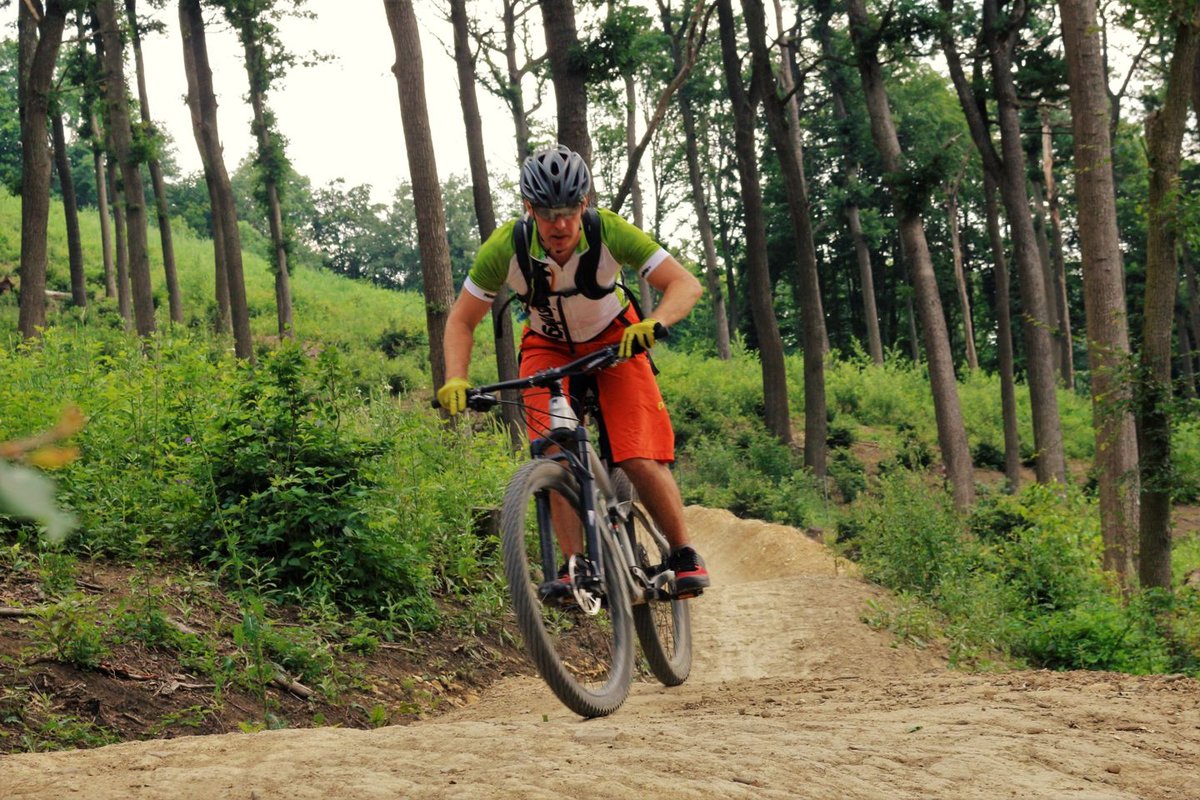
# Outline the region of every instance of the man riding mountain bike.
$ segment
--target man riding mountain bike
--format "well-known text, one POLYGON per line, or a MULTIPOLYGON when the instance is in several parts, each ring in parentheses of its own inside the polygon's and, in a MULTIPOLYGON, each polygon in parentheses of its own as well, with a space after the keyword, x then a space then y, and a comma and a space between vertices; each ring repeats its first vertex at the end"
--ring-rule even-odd
MULTIPOLYGON (((655 344, 656 333, 682 320, 692 310, 702 291, 699 281, 648 235, 610 210, 589 208, 590 172, 582 157, 562 144, 538 152, 524 160, 519 180, 526 215, 499 227, 481 247, 447 321, 444 344, 447 381, 437 392, 438 403, 454 415, 465 409, 473 331, 489 311, 497 293, 506 282, 524 306, 527 318, 520 345, 520 376, 524 377, 618 342, 625 361, 594 376, 612 462, 628 475, 641 501, 672 547, 666 568, 674 571, 676 596, 692 596, 711 584, 704 562, 689 544, 684 517, 682 497, 668 465, 674 460, 674 432, 646 351, 631 357, 635 344, 647 351, 655 344), (616 284, 624 264, 635 268, 662 297, 653 312, 643 320, 625 288, 616 284)), ((551 512, 558 541, 567 561, 583 549, 581 528, 558 496, 551 512)), ((523 393, 530 439, 548 429, 548 389, 531 389, 523 393)), ((556 580, 547 581, 539 591, 546 602, 562 601, 571 595, 570 577, 564 564, 556 580)))

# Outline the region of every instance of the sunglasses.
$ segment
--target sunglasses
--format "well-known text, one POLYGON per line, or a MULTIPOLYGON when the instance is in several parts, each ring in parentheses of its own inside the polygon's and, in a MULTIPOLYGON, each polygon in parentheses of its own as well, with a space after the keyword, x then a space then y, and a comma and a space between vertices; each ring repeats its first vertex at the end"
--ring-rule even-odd
POLYGON ((567 219, 573 216, 581 210, 582 203, 576 205, 557 207, 539 207, 535 206, 532 208, 534 215, 546 222, 553 223, 561 219, 567 219))

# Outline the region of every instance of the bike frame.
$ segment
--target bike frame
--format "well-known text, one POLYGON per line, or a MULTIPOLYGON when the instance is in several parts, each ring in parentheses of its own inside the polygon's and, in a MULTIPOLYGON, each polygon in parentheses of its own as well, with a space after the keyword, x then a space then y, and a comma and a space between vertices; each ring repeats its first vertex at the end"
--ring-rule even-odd
MULTIPOLYGON (((587 427, 571 408, 563 386, 565 378, 596 372, 617 362, 617 346, 613 344, 559 366, 523 378, 482 386, 468 391, 467 406, 478 411, 489 410, 503 401, 493 394, 506 390, 544 388, 550 391, 549 414, 551 427, 546 436, 530 441, 530 458, 558 461, 571 472, 579 487, 585 553, 591 566, 590 584, 601 587, 605 576, 601 545, 601 512, 613 523, 621 566, 621 582, 635 605, 651 599, 669 599, 664 589, 668 576, 649 578, 639 567, 626 527, 631 515, 630 507, 618 501, 608 467, 600 458, 591 442, 587 427), (596 509, 596 497, 608 498, 608 508, 596 509), (633 584, 635 575, 641 586, 633 584)), ((540 552, 544 576, 557 574, 553 542, 548 539, 550 503, 545 495, 537 500, 536 510, 541 537, 540 552)))

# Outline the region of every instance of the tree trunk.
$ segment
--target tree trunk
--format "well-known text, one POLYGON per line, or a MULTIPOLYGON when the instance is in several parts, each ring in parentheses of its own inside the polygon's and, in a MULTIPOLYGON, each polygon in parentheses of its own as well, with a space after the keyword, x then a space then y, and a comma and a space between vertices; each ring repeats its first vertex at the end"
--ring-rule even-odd
POLYGON ((1128 586, 1134 574, 1134 527, 1138 518, 1137 446, 1132 415, 1128 411, 1132 399, 1127 377, 1130 357, 1122 259, 1117 221, 1108 124, 1109 112, 1106 77, 1097 24, 1095 0, 1058 0, 1067 63, 1073 128, 1079 239, 1082 259, 1085 309, 1092 396, 1105 568, 1115 573, 1123 586, 1128 586))
POLYGON ((93 167, 97 189, 97 202, 100 227, 105 286, 105 298, 117 297, 117 288, 113 252, 111 225, 108 203, 107 176, 104 168, 102 152, 98 138, 98 121, 94 113, 91 115, 93 167))
POLYGON ((592 147, 589 130, 586 79, 586 67, 579 55, 580 45, 577 35, 573 0, 539 0, 542 13, 550 69, 555 94, 557 114, 557 141, 581 155, 590 168, 592 161, 592 147))
POLYGON ((1178 278, 1177 251, 1177 229, 1179 225, 1179 175, 1182 143, 1187 121, 1194 62, 1200 46, 1200 12, 1194 9, 1177 19, 1175 41, 1163 106, 1150 114, 1146 120, 1148 160, 1150 171, 1147 230, 1146 277, 1138 415, 1138 438, 1141 463, 1139 577, 1142 587, 1171 588, 1171 536, 1170 525, 1171 493, 1173 488, 1171 454, 1172 335, 1178 278))
MULTIPOLYGON (((170 317, 173 323, 182 324, 184 320, 182 301, 178 281, 170 219, 169 207, 160 161, 152 152, 148 165, 155 199, 170 317)), ((146 135, 156 140, 160 138, 150 114, 144 62, 141 45, 141 32, 136 13, 136 0, 124 0, 130 28, 132 48, 134 53, 140 112, 146 135)))
POLYGON ((695 114, 686 89, 679 93, 680 112, 684 130, 685 150, 697 228, 700 234, 705 260, 705 281, 713 313, 717 355, 722 360, 729 360, 732 356, 730 344, 730 328, 727 316, 725 299, 720 280, 720 270, 704 184, 704 177, 701 171, 696 135, 695 114))
MULTIPOLYGON (((843 134, 839 138, 839 148, 848 165, 844 179, 846 188, 852 190, 858 183, 860 165, 854 157, 853 148, 847 145, 845 137, 848 130, 849 116, 845 101, 847 90, 842 64, 835 54, 830 20, 834 9, 830 0, 819 0, 816 4, 817 17, 815 33, 827 66, 826 71, 834 117, 843 134)), ((843 207, 855 252, 863 303, 864 324, 866 329, 868 352, 876 365, 882 365, 884 360, 870 249, 862 226, 860 210, 851 190, 843 207)))
POLYGON ((965 274, 963 247, 960 234, 958 194, 962 178, 961 171, 947 192, 947 212, 955 279, 960 309, 962 314, 966 359, 970 370, 975 371, 979 369, 979 365, 974 336, 971 301, 965 274))
POLYGON ((1060 199, 1054 175, 1053 144, 1048 109, 1043 108, 1042 151, 1043 180, 1046 188, 1051 238, 1051 261, 1054 277, 1054 300, 1057 308, 1061 335, 1058 342, 1061 348, 1060 363, 1062 380, 1066 387, 1073 390, 1075 382, 1073 340, 1069 300, 1067 292, 1063 235, 1061 219, 1060 199))
POLYGON ((530 142, 529 119, 526 111, 522 83, 523 70, 518 67, 517 60, 516 29, 516 8, 517 0, 504 0, 503 18, 507 75, 508 80, 506 98, 512 114, 516 134, 517 154, 518 164, 522 164, 525 158, 532 154, 530 142))
POLYGON ((288 260, 288 244, 283 222, 283 214, 279 191, 280 158, 275 152, 269 115, 266 106, 262 75, 267 68, 263 63, 264 57, 261 45, 254 40, 251 33, 243 31, 246 66, 250 85, 250 95, 254 118, 252 125, 256 138, 261 173, 266 199, 266 209, 274 254, 273 272, 277 314, 277 331, 280 338, 291 338, 294 333, 294 324, 288 260))
POLYGON ((203 16, 199 0, 179 0, 180 27, 188 89, 187 99, 194 133, 203 166, 211 203, 214 232, 214 250, 219 250, 216 288, 219 323, 223 302, 228 301, 228 315, 234 336, 236 357, 254 362, 254 354, 245 289, 241 245, 232 190, 224 162, 218 127, 217 106, 208 54, 203 16))
POLYGON ((40 18, 35 17, 32 5, 22 2, 19 8, 19 63, 18 74, 21 140, 22 144, 21 215, 19 330, 24 339, 39 338, 46 323, 45 293, 48 249, 47 241, 51 180, 51 157, 47 129, 53 74, 65 22, 66 8, 63 2, 49 0, 40 18))
MULTIPOLYGON (((1058 408, 1052 343, 1048 323, 1046 294, 1026 188, 1025 163, 1018 112, 1018 101, 1012 74, 1012 47, 1018 28, 1012 25, 1001 31, 997 0, 984 0, 983 38, 990 58, 1000 127, 1002 156, 995 151, 985 118, 979 108, 974 92, 965 77, 952 32, 949 28, 943 31, 942 42, 950 72, 975 144, 982 157, 984 167, 998 183, 1008 222, 1018 271, 1021 300, 1026 320, 1023 328, 1037 462, 1037 474, 1039 482, 1066 481, 1066 467, 1058 408)), ((949 17, 955 0, 941 0, 941 8, 949 17)))
MULTIPOLYGON (((1181 248, 1181 258, 1184 276, 1184 283, 1187 288, 1187 301, 1185 307, 1185 313, 1191 341, 1196 349, 1200 349, 1200 289, 1192 259, 1190 249, 1185 242, 1181 248)), ((1200 83, 1200 74, 1195 80, 1200 83)))
MULTIPOLYGON (((696 226, 699 233, 704 254, 704 277, 714 319, 716 351, 719 359, 728 361, 731 357, 729 323, 727 318, 725 300, 720 281, 720 267, 718 262, 712 225, 700 162, 695 115, 687 84, 679 88, 677 98, 684 135, 684 144, 693 206, 696 216, 696 226)), ((664 31, 671 40, 673 61, 676 72, 680 72, 684 59, 678 35, 674 30, 669 6, 660 3, 659 8, 664 31)))
POLYGON ((133 319, 129 263, 128 230, 125 210, 126 206, 119 176, 119 170, 116 159, 110 154, 106 156, 106 174, 112 200, 116 257, 116 285, 119 313, 124 322, 125 331, 134 330, 133 319))
POLYGON ((984 171, 985 201, 987 226, 995 273, 996 291, 995 309, 997 318, 998 351, 1005 450, 1005 472, 1009 490, 1014 493, 1020 485, 1020 445, 1015 392, 1015 362, 1011 321, 1012 316, 1010 301, 1011 290, 999 213, 995 180, 984 171))
POLYGON ((740 59, 736 50, 734 20, 730 0, 718 0, 720 39, 725 73, 735 118, 735 147, 742 192, 745 228, 745 250, 751 309, 759 349, 764 391, 764 416, 767 429, 785 443, 792 442, 784 351, 773 304, 773 295, 766 255, 766 234, 755 138, 756 118, 755 109, 742 84, 740 59))
MULTIPOLYGON (((974 481, 971 460, 958 395, 948 335, 932 262, 919 211, 903 200, 898 191, 893 196, 901 239, 912 268, 913 284, 916 292, 931 383, 942 457, 956 507, 967 508, 974 502, 974 481)), ((880 154, 883 168, 893 182, 904 177, 904 168, 900 146, 890 111, 878 55, 878 32, 871 29, 863 0, 849 0, 850 29, 871 121, 873 139, 880 154)))
POLYGON ((396 62, 392 69, 397 81, 406 148, 417 215, 418 243, 421 257, 433 382, 439 387, 446 379, 443 346, 446 319, 453 301, 453 285, 444 210, 428 118, 420 40, 412 0, 383 0, 394 45, 396 62))
POLYGON ((87 307, 87 291, 80 232, 77 201, 74 182, 71 172, 65 137, 65 131, 61 113, 56 108, 52 113, 52 126, 55 163, 62 193, 68 248, 73 304, 77 307, 87 307))
MULTIPOLYGON (((798 176, 798 185, 807 203, 808 190, 804 167, 804 151, 799 112, 802 86, 796 86, 793 74, 793 45, 783 34, 782 6, 779 0, 774 0, 774 9, 780 37, 779 45, 780 57, 780 87, 785 101, 783 105, 788 133, 795 154, 798 176)), ((815 256, 815 245, 812 249, 812 269, 816 287, 815 306, 820 324, 822 353, 827 354, 831 352, 820 284, 820 270, 815 256)), ((809 231, 808 240, 812 242, 811 223, 807 215, 803 224, 809 231)), ((811 298, 802 301, 801 305, 815 301, 811 298)))
POLYGON ((1056 301, 1057 291, 1057 281, 1054 274, 1049 237, 1049 216, 1042 184, 1038 178, 1030 178, 1028 182, 1033 224, 1046 300, 1047 316, 1047 325, 1051 333, 1052 345, 1052 357, 1055 371, 1061 373, 1062 367, 1062 351, 1061 342, 1062 330, 1060 310, 1056 301))
MULTIPOLYGON (((626 139, 627 163, 634 172, 630 187, 630 197, 632 206, 633 224, 638 228, 644 230, 643 206, 641 184, 637 177, 636 168, 640 155, 637 150, 636 111, 636 89, 633 75, 625 75, 624 80, 626 99, 626 139)), ((648 316, 655 305, 652 289, 646 277, 638 273, 638 299, 641 316, 648 316)))
POLYGON ((1016 31, 1009 32, 1002 41, 998 34, 999 17, 998 0, 984 0, 985 38, 990 39, 989 45, 993 74, 993 83, 997 96, 1003 167, 1000 178, 1001 195, 1009 223, 1017 265, 1022 305, 1028 322, 1023 327, 1037 462, 1036 470, 1039 482, 1066 481, 1066 468, 1053 359, 1054 348, 1050 332, 1046 297, 1026 187, 1026 168, 1019 116, 1019 103, 1012 74, 1012 47, 1016 31))
POLYGON ((1193 363, 1193 345, 1189 331, 1186 316, 1183 311, 1179 310, 1176 316, 1176 321, 1179 344, 1182 383, 1185 396, 1189 399, 1195 399, 1197 395, 1195 373, 1193 363))
MULTIPOLYGON (((495 230, 496 223, 487 168, 481 118, 475 88, 475 65, 470 49, 466 0, 451 0, 450 10, 454 36, 454 53, 458 75, 460 99, 463 114, 473 191, 474 205, 481 241, 486 241, 495 230)), ((502 287, 492 304, 492 312, 497 369, 500 381, 513 380, 519 375, 513 339, 512 318, 505 305, 510 295, 506 287, 502 287)), ((510 403, 500 406, 514 450, 520 447, 523 430, 522 416, 516 402, 519 398, 518 391, 510 391, 504 395, 510 403)))
POLYGON ((103 45, 103 59, 107 114, 112 144, 120 166, 126 213, 127 244, 129 249, 129 271, 132 289, 133 311, 137 333, 141 336, 150 336, 156 328, 147 244, 147 216, 143 183, 133 143, 123 59, 121 33, 113 0, 99 0, 95 7, 103 45))
POLYGON ((765 12, 761 0, 741 0, 752 54, 753 83, 766 111, 768 130, 781 165, 797 252, 795 282, 800 290, 804 361, 805 437, 804 445, 805 465, 818 479, 826 476, 827 432, 827 415, 824 372, 825 330, 816 257, 810 218, 811 212, 796 129, 789 126, 783 103, 777 92, 766 42, 765 12))

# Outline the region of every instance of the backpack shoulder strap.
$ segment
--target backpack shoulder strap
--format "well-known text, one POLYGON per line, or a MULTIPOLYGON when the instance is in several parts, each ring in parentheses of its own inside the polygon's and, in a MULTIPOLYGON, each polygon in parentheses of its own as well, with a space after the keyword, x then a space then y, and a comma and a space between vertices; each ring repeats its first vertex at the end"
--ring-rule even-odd
POLYGON ((583 213, 582 224, 584 235, 588 243, 588 250, 581 256, 576 272, 575 281, 578 291, 589 299, 599 299, 612 292, 614 287, 602 287, 598 285, 597 277, 602 245, 602 227, 599 211, 590 207, 583 213))
POLYGON ((513 245, 518 266, 526 282, 527 292, 522 298, 523 302, 527 302, 532 289, 530 254, 530 245, 532 230, 532 221, 527 217, 523 217, 515 223, 513 230, 513 245))

